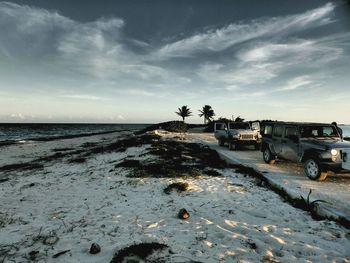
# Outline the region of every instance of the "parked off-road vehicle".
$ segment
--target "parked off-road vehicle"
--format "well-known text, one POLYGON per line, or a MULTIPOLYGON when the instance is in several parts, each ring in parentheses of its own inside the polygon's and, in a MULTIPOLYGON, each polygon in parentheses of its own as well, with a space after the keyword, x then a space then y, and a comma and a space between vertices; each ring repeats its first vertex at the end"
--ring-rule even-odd
POLYGON ((262 134, 263 136, 261 150, 263 154, 263 158, 266 163, 274 163, 276 158, 284 159, 300 163, 303 163, 306 176, 312 180, 317 180, 321 181, 326 179, 328 171, 339 172, 343 170, 350 170, 350 142, 344 141, 340 135, 336 126, 330 124, 314 123, 299 123, 277 122, 264 123, 262 134))
POLYGON ((231 122, 227 123, 221 122, 217 122, 214 126, 214 130, 215 138, 217 139, 220 146, 224 146, 227 142, 230 150, 234 150, 238 147, 242 145, 254 145, 255 149, 259 149, 261 142, 260 127, 259 122, 231 122))

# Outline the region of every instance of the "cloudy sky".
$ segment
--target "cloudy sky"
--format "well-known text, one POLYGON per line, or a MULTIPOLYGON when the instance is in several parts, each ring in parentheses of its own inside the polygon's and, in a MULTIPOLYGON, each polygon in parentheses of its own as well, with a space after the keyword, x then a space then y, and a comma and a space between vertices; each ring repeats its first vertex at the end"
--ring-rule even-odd
POLYGON ((240 116, 249 119, 262 119, 297 120, 350 123, 350 5, 341 1, 303 0, 280 1, 226 0, 215 1, 211 0, 137 0, 114 1, 62 0, 18 0, 14 1, 0 1, 0 122, 156 122, 179 118, 174 113, 179 106, 188 105, 195 115, 187 121, 201 122, 197 111, 205 104, 211 105, 218 117, 240 116))

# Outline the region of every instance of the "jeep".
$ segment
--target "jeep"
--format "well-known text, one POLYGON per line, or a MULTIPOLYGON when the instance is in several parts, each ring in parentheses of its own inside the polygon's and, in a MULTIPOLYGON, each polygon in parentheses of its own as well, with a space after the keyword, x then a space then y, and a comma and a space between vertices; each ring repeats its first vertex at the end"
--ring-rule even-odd
POLYGON ((227 123, 221 122, 216 122, 214 126, 214 133, 219 145, 223 146, 227 143, 230 150, 234 150, 238 147, 242 145, 254 145, 255 149, 259 149, 261 141, 260 128, 259 122, 231 122, 227 123))
POLYGON ((302 163, 304 167, 304 172, 309 179, 322 181, 326 179, 329 171, 338 172, 345 170, 350 170, 350 162, 349 158, 350 152, 350 142, 344 141, 338 131, 337 127, 331 124, 313 123, 272 122, 263 124, 262 135, 263 136, 261 149, 264 161, 269 164, 274 163, 276 158, 288 160, 295 162, 302 163))

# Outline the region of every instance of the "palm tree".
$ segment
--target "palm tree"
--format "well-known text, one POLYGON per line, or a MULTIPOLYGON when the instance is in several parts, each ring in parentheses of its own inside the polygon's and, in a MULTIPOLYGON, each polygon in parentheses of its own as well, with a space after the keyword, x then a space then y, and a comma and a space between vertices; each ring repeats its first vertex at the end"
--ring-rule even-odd
POLYGON ((184 123, 186 117, 192 116, 192 112, 190 110, 187 106, 183 106, 180 108, 178 108, 178 112, 174 112, 177 114, 182 117, 184 123))
POLYGON ((211 106, 210 105, 206 105, 202 108, 203 109, 198 111, 200 112, 199 116, 202 117, 204 116, 204 123, 205 125, 207 121, 211 121, 215 115, 215 114, 211 106))

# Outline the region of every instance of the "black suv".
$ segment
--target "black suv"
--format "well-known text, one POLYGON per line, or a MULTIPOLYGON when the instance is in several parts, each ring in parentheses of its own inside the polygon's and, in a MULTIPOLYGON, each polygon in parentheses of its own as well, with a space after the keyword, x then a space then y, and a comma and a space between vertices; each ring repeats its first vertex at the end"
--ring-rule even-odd
POLYGON ((264 124, 261 130, 263 138, 261 149, 263 153, 263 158, 266 163, 274 163, 276 157, 304 164, 304 170, 309 179, 322 181, 326 179, 328 171, 338 172, 345 169, 350 170, 350 161, 348 158, 350 154, 350 142, 344 141, 338 131, 337 127, 331 124, 313 123, 270 122, 264 124))

